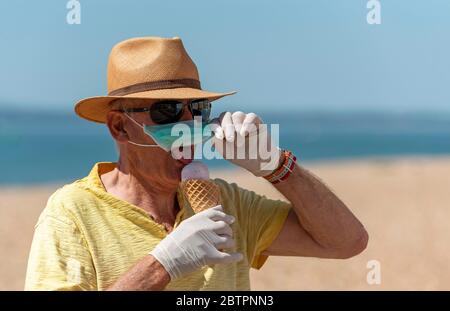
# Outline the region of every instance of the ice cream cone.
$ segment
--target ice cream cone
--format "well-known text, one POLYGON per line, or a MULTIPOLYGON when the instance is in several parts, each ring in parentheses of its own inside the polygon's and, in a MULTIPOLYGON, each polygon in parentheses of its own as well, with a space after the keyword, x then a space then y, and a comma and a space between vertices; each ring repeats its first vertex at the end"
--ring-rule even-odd
POLYGON ((219 186, 209 179, 209 172, 206 165, 197 161, 193 161, 193 162, 184 167, 181 173, 181 178, 182 180, 180 185, 182 190, 190 204, 194 212, 197 213, 220 204, 220 191, 219 186))
POLYGON ((216 206, 220 204, 220 190, 219 186, 210 180, 194 179, 188 179, 181 182, 181 188, 192 208, 195 213, 198 213, 206 209, 216 206))

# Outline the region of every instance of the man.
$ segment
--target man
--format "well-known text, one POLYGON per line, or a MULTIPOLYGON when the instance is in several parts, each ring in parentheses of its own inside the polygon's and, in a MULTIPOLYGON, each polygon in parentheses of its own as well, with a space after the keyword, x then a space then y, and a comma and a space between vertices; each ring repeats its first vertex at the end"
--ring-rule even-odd
MULTIPOLYGON (((119 155, 118 163, 97 163, 87 177, 65 186, 52 195, 36 226, 27 272, 26 289, 37 290, 249 290, 249 267, 260 269, 268 256, 305 256, 325 258, 350 258, 365 249, 368 239, 365 229, 350 211, 325 185, 297 163, 291 152, 268 145, 273 167, 267 166, 261 157, 237 159, 227 157, 231 162, 248 170, 258 178, 265 178, 288 199, 290 203, 272 200, 219 179, 214 180, 221 192, 221 205, 206 210, 195 215, 179 187, 181 171, 192 160, 185 158, 175 159, 170 150, 153 131, 179 123, 187 124, 196 116, 201 116, 205 122, 209 119, 210 102, 233 93, 211 93, 201 89, 197 70, 179 38, 168 39, 149 37, 126 40, 116 45, 111 52, 108 68, 108 96, 88 98, 79 102, 75 109, 78 115, 88 120, 106 124, 118 147, 119 155)), ((262 121, 253 113, 222 113, 214 128, 213 145, 225 155, 226 148, 235 147, 239 138, 257 137, 262 142, 259 130, 254 130, 262 121)))

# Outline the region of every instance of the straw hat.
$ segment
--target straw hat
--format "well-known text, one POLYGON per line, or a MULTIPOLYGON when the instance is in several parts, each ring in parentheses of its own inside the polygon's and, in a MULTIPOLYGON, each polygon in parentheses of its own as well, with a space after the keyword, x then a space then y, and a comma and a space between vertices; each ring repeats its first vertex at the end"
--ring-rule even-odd
POLYGON ((112 101, 119 98, 178 99, 208 99, 212 101, 228 95, 234 94, 236 92, 222 93, 215 93, 202 90, 197 67, 187 53, 180 38, 176 37, 172 38, 145 37, 130 39, 119 43, 112 49, 109 58, 107 78, 108 88, 108 95, 87 98, 78 102, 75 107, 75 112, 81 117, 88 120, 102 123, 106 123, 106 116, 112 101))

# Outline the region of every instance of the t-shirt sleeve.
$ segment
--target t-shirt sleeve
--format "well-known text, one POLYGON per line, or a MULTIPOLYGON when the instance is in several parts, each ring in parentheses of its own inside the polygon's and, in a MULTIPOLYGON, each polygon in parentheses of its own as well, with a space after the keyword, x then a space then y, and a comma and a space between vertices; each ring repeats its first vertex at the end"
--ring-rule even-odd
POLYGON ((242 188, 233 183, 228 185, 230 193, 230 198, 234 203, 239 223, 246 240, 247 248, 247 258, 252 267, 256 269, 260 269, 268 258, 268 256, 262 254, 272 243, 278 235, 283 227, 289 212, 291 208, 291 204, 285 201, 269 199, 264 196, 242 188))
POLYGON ((64 210, 61 204, 56 202, 50 198, 46 208, 41 215, 36 226, 30 253, 27 270, 25 285, 25 290, 64 290, 68 291, 73 290, 97 290, 96 282, 95 271, 92 261, 92 258, 82 234, 76 224, 64 210))

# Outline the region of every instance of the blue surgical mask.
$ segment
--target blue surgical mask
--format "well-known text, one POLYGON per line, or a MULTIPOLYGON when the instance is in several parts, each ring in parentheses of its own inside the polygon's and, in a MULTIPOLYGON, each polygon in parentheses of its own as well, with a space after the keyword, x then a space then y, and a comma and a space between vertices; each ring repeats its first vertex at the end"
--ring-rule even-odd
POLYGON ((131 141, 127 141, 132 144, 143 147, 159 147, 168 152, 172 149, 181 147, 188 147, 202 143, 208 140, 212 136, 205 136, 204 133, 211 133, 211 131, 205 131, 205 128, 210 125, 212 121, 206 122, 202 122, 200 117, 192 120, 181 121, 174 123, 159 125, 148 125, 140 124, 126 113, 127 117, 140 127, 143 128, 144 133, 151 137, 156 143, 155 145, 145 144, 139 144, 131 141))

